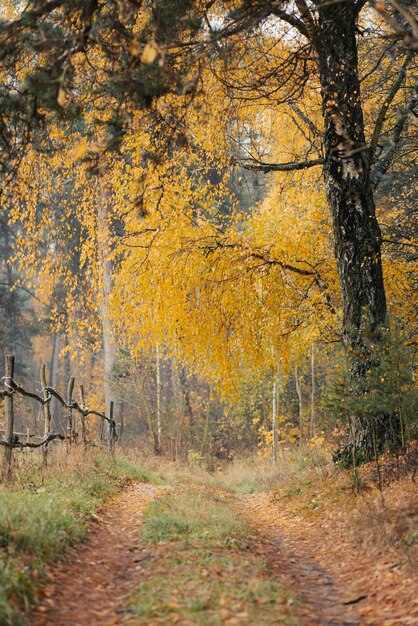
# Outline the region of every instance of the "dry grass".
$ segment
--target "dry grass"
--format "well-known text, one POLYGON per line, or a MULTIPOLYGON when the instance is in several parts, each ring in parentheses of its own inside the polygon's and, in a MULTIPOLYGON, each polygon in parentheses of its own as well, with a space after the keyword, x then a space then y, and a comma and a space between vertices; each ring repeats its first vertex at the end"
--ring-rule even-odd
MULTIPOLYGON (((186 485, 195 484, 215 487, 238 493, 254 493, 271 490, 278 486, 286 484, 294 484, 296 480, 306 480, 310 477, 318 477, 322 480, 324 476, 335 471, 330 456, 325 453, 311 450, 304 448, 296 447, 283 451, 279 457, 277 465, 273 465, 271 459, 254 455, 244 458, 238 458, 232 463, 219 464, 218 469, 210 473, 205 467, 198 463, 189 463, 175 462, 159 457, 146 457, 146 463, 154 472, 162 474, 168 483, 176 485, 186 485)), ((130 453, 135 455, 135 451, 130 453)))
POLYGON ((408 567, 415 567, 418 561, 418 499, 413 469, 415 464, 410 460, 381 459, 379 468, 374 464, 366 465, 355 472, 338 469, 326 453, 296 447, 282 452, 276 467, 272 465, 271 460, 254 457, 237 460, 233 463, 224 465, 219 471, 211 473, 197 464, 190 466, 159 459, 152 461, 155 471, 161 472, 170 484, 188 486, 195 484, 240 493, 271 492, 272 501, 277 502, 293 516, 299 517, 309 523, 335 519, 342 532, 351 536, 360 549, 376 554, 391 550, 396 558, 408 567))
POLYGON ((43 467, 41 456, 35 453, 15 455, 13 480, 0 486, 0 625, 13 626, 24 623, 21 610, 33 601, 36 588, 34 578, 41 580, 45 565, 61 555, 67 546, 81 540, 85 536, 89 518, 107 497, 119 490, 127 481, 137 480, 147 482, 159 480, 151 471, 135 464, 125 457, 119 456, 114 459, 107 454, 92 450, 84 451, 79 447, 74 447, 68 455, 65 446, 57 446, 51 452, 48 468, 43 467))
POLYGON ((319 525, 325 521, 339 529, 342 534, 349 535, 357 546, 371 555, 378 556, 384 554, 393 553, 393 560, 409 568, 416 568, 418 564, 418 493, 412 463, 403 461, 399 462, 397 472, 392 458, 380 459, 380 467, 373 463, 363 466, 355 471, 340 470, 330 462, 315 466, 300 467, 293 459, 286 463, 281 473, 281 477, 272 490, 273 499, 291 515, 311 523, 316 521, 319 525), (382 482, 383 475, 388 478, 382 482))
POLYGON ((292 612, 296 599, 278 584, 256 552, 249 549, 251 537, 249 526, 231 505, 231 496, 214 488, 200 485, 190 489, 172 490, 163 498, 151 504, 145 514, 143 530, 144 540, 152 545, 153 561, 145 561, 139 583, 138 591, 132 599, 130 610, 135 616, 132 622, 135 626, 153 624, 165 624, 169 626, 176 623, 209 625, 220 624, 262 624, 266 626, 277 624, 289 625, 298 623, 292 612))
POLYGON ((392 553, 392 560, 413 570, 418 568, 418 494, 416 482, 410 477, 404 477, 390 485, 385 486, 381 492, 375 489, 365 493, 357 501, 352 503, 351 511, 347 510, 347 521, 352 528, 352 533, 359 545, 369 553, 389 555, 388 550, 392 553))

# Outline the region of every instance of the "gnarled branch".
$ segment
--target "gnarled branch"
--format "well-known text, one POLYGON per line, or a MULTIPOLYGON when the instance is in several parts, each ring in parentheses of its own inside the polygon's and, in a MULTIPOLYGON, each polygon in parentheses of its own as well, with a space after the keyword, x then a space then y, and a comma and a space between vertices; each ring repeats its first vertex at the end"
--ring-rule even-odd
POLYGON ((16 436, 11 442, 3 440, 0 440, 0 445, 11 449, 16 448, 38 448, 47 445, 52 441, 56 439, 65 440, 65 436, 59 433, 52 433, 46 437, 42 442, 36 444, 29 442, 21 442, 16 436))
POLYGON ((299 161, 283 163, 269 163, 253 160, 237 160, 237 162, 242 168, 254 171, 261 171, 265 173, 276 171, 282 171, 286 172, 306 169, 325 164, 325 159, 323 158, 316 159, 298 162, 299 161))
POLYGON ((35 393, 27 391, 16 383, 13 378, 7 377, 3 377, 2 380, 4 380, 5 385, 11 390, 9 391, 5 390, 0 392, 0 397, 11 397, 14 393, 18 393, 26 397, 32 398, 38 402, 43 405, 48 403, 51 399, 50 397, 45 400, 42 397, 35 393))

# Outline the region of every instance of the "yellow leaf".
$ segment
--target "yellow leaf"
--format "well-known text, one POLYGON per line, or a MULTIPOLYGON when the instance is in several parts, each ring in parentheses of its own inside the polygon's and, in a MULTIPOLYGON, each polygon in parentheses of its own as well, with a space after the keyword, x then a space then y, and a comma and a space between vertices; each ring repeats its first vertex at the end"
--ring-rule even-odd
POLYGON ((152 42, 147 43, 142 53, 141 58, 142 63, 149 64, 153 63, 153 62, 156 58, 158 55, 159 50, 157 45, 154 41, 150 41, 152 42))
POLYGON ((66 94, 63 88, 60 86, 58 93, 57 100, 58 103, 61 107, 64 106, 66 99, 66 94))
POLYGON ((88 147, 87 140, 83 139, 82 141, 75 145, 72 151, 72 156, 74 160, 76 160, 82 158, 86 153, 88 149, 88 147))

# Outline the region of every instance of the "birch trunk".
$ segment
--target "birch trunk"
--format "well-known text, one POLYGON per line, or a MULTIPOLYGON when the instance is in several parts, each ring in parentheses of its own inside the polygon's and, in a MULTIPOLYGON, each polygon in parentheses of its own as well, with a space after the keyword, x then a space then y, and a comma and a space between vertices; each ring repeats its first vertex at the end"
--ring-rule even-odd
MULTIPOLYGON (((110 211, 108 194, 103 183, 101 181, 98 211, 98 244, 99 258, 102 276, 101 277, 101 312, 103 347, 103 386, 105 405, 105 412, 108 413, 113 394, 113 372, 115 360, 115 353, 111 320, 110 315, 110 301, 112 290, 112 278, 113 266, 111 258, 111 240, 109 226, 110 211)), ((108 422, 106 428, 108 430, 108 422)))
POLYGON ((302 445, 304 432, 303 434, 303 400, 302 393, 301 380, 299 376, 299 369, 297 365, 296 365, 294 370, 295 382, 296 391, 298 399, 298 409, 299 431, 299 444, 302 445))
MULTIPOLYGON (((53 338, 53 342, 50 365, 50 386, 55 389, 57 389, 59 365, 60 339, 61 341, 60 333, 56 332, 53 338)), ((50 410, 53 429, 60 433, 65 434, 66 427, 62 418, 62 409, 56 398, 52 397, 50 404, 50 410)))
MULTIPOLYGON (((13 395, 5 397, 4 402, 5 406, 4 411, 5 426, 4 437, 5 441, 11 445, 13 444, 14 436, 14 402, 13 395)), ((10 392, 11 386, 10 381, 14 376, 14 356, 10 355, 5 355, 5 367, 4 386, 6 392, 10 392)), ((4 447, 3 458, 3 469, 4 477, 8 480, 11 476, 12 470, 13 448, 11 447, 4 447)))
POLYGON ((315 437, 316 433, 316 426, 315 403, 315 391, 316 387, 315 374, 315 349, 314 344, 312 344, 311 353, 311 401, 310 424, 310 436, 311 438, 315 437))
POLYGON ((277 436, 278 398, 278 372, 279 371, 275 370, 273 381, 272 398, 272 460, 274 465, 277 465, 278 437, 277 436))
POLYGON ((161 439, 162 435, 161 416, 161 366, 159 345, 157 343, 156 350, 156 434, 155 443, 154 447, 157 454, 161 454, 161 439))
MULTIPOLYGON (((43 405, 44 429, 43 433, 45 440, 51 431, 51 412, 50 407, 51 401, 43 405)), ((40 377, 41 383, 43 390, 43 399, 47 400, 49 396, 48 392, 46 390, 48 383, 46 373, 46 365, 42 364, 40 371, 40 377)), ((48 460, 48 446, 46 445, 42 447, 42 452, 43 462, 44 466, 47 466, 48 460)))

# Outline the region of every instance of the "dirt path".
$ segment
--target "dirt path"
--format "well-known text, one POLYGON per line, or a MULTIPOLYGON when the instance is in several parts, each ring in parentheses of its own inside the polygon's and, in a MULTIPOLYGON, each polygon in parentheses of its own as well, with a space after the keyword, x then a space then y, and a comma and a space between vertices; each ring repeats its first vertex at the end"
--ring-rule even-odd
POLYGON ((129 487, 109 502, 99 514, 89 533, 87 540, 72 550, 67 552, 65 560, 51 568, 47 575, 48 583, 43 590, 43 597, 35 612, 31 615, 29 623, 34 626, 119 626, 127 621, 123 613, 125 597, 134 584, 141 562, 151 557, 148 551, 140 543, 140 528, 143 511, 150 502, 162 493, 167 488, 138 483, 129 487))
POLYGON ((320 523, 299 518, 278 503, 273 502, 267 492, 258 494, 238 496, 239 508, 256 531, 255 548, 270 566, 279 582, 295 591, 303 601, 298 611, 305 626, 418 626, 418 588, 416 579, 399 568, 399 563, 393 561, 393 555, 382 553, 374 556, 361 551, 342 523, 324 517, 320 523))
MULTIPOLYGON (((265 494, 238 496, 238 506, 240 511, 249 521, 255 532, 254 548, 260 556, 268 565, 278 582, 298 595, 301 600, 297 612, 304 626, 360 626, 360 622, 354 606, 344 602, 354 601, 358 598, 345 598, 343 593, 337 587, 330 573, 323 568, 313 556, 299 545, 292 541, 290 537, 282 532, 274 522, 275 518, 270 505, 265 499, 265 494)), ((337 559, 339 554, 334 554, 337 559)))
MULTIPOLYGON (((234 503, 242 516, 248 519, 254 530, 254 539, 251 546, 254 556, 266 562, 274 580, 300 598, 300 603, 294 611, 302 626, 411 626, 418 623, 418 602, 403 600, 405 578, 396 578, 392 571, 390 581, 382 589, 381 580, 373 578, 380 564, 366 560, 358 565, 347 558, 350 551, 353 560, 356 553, 341 535, 335 543, 327 535, 326 522, 318 528, 318 524, 299 524, 296 517, 286 520, 286 513, 281 506, 271 502, 268 494, 238 495, 234 503), (400 595, 402 601, 397 605, 393 598, 400 595)), ((149 503, 170 488, 140 484, 131 486, 108 503, 93 524, 86 541, 67 553, 66 560, 52 567, 47 575, 48 583, 43 590, 40 604, 29 620, 30 626, 119 626, 136 622, 132 615, 125 612, 128 602, 127 598, 148 575, 164 569, 165 546, 153 548, 141 545, 141 525, 143 511, 149 503)), ((210 621, 194 621, 177 619, 173 624, 210 624, 210 621)), ((241 626, 249 622, 245 618, 224 622, 241 626)), ((153 594, 158 603, 159 592, 157 588, 153 594)), ((417 582, 409 581, 408 586, 412 589, 417 582)), ((261 619, 256 626, 264 626, 261 619)))

